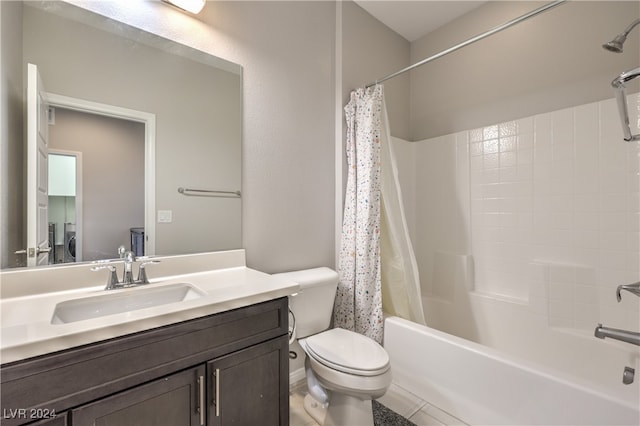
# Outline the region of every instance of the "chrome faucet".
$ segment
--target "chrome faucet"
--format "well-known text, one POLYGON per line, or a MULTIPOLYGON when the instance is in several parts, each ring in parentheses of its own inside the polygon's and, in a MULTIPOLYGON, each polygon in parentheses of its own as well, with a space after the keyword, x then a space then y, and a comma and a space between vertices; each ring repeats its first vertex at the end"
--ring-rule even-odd
POLYGON ((627 285, 622 285, 618 286, 616 291, 617 301, 621 303, 621 291, 624 290, 628 291, 633 294, 640 297, 640 281, 635 283, 627 285))
POLYGON ((124 269, 123 276, 121 284, 125 286, 131 285, 135 283, 133 278, 132 267, 133 262, 136 260, 133 251, 127 251, 124 255, 123 259, 124 261, 124 269))
POLYGON ((640 333, 624 330, 606 327, 603 327, 602 324, 598 324, 593 335, 598 338, 603 339, 606 337, 635 345, 640 347, 640 333))
POLYGON ((108 269, 110 273, 109 274, 106 285, 105 290, 109 290, 117 288, 120 284, 118 278, 117 271, 115 266, 111 264, 105 264, 101 265, 95 266, 90 269, 93 271, 97 271, 105 269, 108 269))
MULTIPOLYGON (((594 332, 594 336, 601 339, 609 338, 640 346, 640 332, 633 332, 629 331, 601 326, 603 325, 599 323, 594 332)), ((624 290, 628 291, 640 297, 640 281, 635 283, 627 285, 622 285, 618 286, 616 291, 617 301, 621 303, 621 291, 624 290)))
POLYGON ((124 264, 124 268, 122 280, 119 280, 116 268, 112 263, 121 261, 120 260, 110 261, 98 261, 99 265, 92 267, 91 270, 96 271, 107 269, 110 271, 105 290, 110 290, 130 287, 149 283, 148 277, 146 273, 146 266, 149 264, 159 263, 159 260, 150 260, 142 262, 139 266, 137 279, 133 278, 132 266, 136 259, 134 252, 128 251, 123 253, 119 253, 124 264))
POLYGON ((161 262, 158 260, 150 260, 144 262, 139 265, 138 274, 138 278, 136 281, 137 284, 149 284, 148 275, 147 277, 146 270, 146 266, 150 264, 156 264, 161 262))

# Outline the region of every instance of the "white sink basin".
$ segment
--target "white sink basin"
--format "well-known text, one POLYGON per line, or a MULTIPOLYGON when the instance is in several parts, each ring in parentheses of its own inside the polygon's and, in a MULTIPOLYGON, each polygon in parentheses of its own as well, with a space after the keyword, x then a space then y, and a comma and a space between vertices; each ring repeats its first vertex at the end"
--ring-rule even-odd
POLYGON ((151 286, 134 288, 121 292, 65 301, 57 304, 50 324, 65 324, 115 314, 127 312, 199 298, 205 295, 203 291, 186 282, 162 286, 151 286))

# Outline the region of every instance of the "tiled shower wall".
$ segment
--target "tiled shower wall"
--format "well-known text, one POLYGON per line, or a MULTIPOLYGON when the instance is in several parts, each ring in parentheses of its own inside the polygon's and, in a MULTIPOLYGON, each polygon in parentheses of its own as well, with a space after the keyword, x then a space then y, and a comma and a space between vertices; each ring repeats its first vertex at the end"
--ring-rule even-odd
MULTIPOLYGON (((474 275, 462 286, 483 294, 520 304, 534 314, 545 316, 550 326, 592 330, 596 322, 636 330, 640 321, 640 299, 624 292, 622 304, 615 301, 616 286, 640 281, 640 142, 623 142, 619 114, 612 99, 414 143, 397 150, 404 193, 415 193, 415 198, 404 195, 415 214, 410 220, 423 291, 428 296, 451 300, 456 294, 447 287, 455 286, 461 275, 455 267, 442 269, 434 260, 449 256, 472 257, 474 275)), ((631 117, 640 117, 640 97, 637 93, 628 98, 631 117)), ((638 133, 640 119, 632 118, 632 133, 638 133)))

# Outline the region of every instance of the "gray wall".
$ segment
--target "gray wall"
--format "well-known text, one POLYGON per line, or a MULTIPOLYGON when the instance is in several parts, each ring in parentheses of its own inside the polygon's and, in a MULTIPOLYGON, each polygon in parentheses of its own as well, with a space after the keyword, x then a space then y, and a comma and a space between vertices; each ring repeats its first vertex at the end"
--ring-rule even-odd
POLYGON ((240 189, 241 173, 241 77, 237 74, 219 70, 175 55, 167 55, 164 51, 122 38, 69 19, 61 19, 32 7, 25 7, 24 61, 37 64, 48 91, 69 96, 152 113, 156 115, 155 180, 156 210, 172 210, 172 223, 156 223, 156 254, 180 254, 241 247, 240 200, 183 196, 176 191, 178 187, 224 190, 240 189))
MULTIPOLYGON (((341 83, 343 101, 352 89, 406 65, 407 43, 350 2, 208 2, 202 14, 194 18, 159 2, 116 4, 79 1, 72 2, 243 65, 243 243, 250 267, 272 272, 322 265, 334 266, 334 204, 335 86, 341 83), (336 5, 342 6, 342 40, 335 40, 336 5), (341 46, 342 76, 334 74, 336 47, 341 46), (124 9, 146 7, 145 13, 126 13, 124 9)), ((411 102, 407 104, 407 87, 397 79, 385 84, 393 135, 415 140, 536 112, 528 109, 551 109, 588 101, 581 96, 610 97, 609 81, 622 70, 637 66, 637 45, 630 44, 626 53, 618 56, 601 51, 598 45, 614 36, 637 15, 638 2, 607 6, 608 2, 570 2, 553 11, 469 48, 426 66, 412 77, 411 102), (570 50, 554 50, 551 56, 534 58, 529 46, 532 41, 538 52, 551 44, 557 34, 570 43, 570 50), (572 63, 587 74, 575 79, 554 70, 562 62, 564 68, 572 63), (617 18, 600 23, 600 14, 616 9, 617 18), (584 45, 575 43, 587 37, 597 39, 584 45), (406 119, 409 106, 411 123, 409 131, 406 119), (595 43, 593 59, 587 46, 595 43)), ((410 61, 418 60, 543 3, 495 2, 477 9, 477 18, 470 14, 410 46, 410 61)))
MULTIPOLYGON (((342 105, 346 105, 351 91, 392 73, 409 65, 410 57, 410 43, 401 36, 391 30, 351 0, 338 3, 342 10, 342 105)), ((385 99, 387 106, 391 131, 392 135, 404 139, 408 139, 410 135, 409 92, 409 74, 405 75, 384 82, 385 90, 385 99)))
POLYGON ((175 40, 239 64, 243 67, 243 162, 242 185, 243 197, 242 214, 243 236, 242 246, 246 249, 248 266, 267 272, 274 272, 334 264, 334 100, 335 4, 331 2, 292 2, 232 1, 208 2, 202 13, 195 17, 178 11, 162 2, 120 3, 79 1, 73 3, 175 40))
POLYGON ((13 254, 14 251, 24 248, 25 230, 23 226, 24 206, 21 195, 23 184, 23 155, 22 132, 23 123, 22 114, 23 96, 22 91, 23 83, 21 59, 22 55, 22 5, 17 2, 0 2, 0 9, 0 145, 1 149, 0 156, 0 189, 1 201, 0 221, 1 225, 0 234, 7 238, 0 238, 0 267, 4 268, 22 258, 13 254))
POLYGON ((160 50, 125 41, 117 41, 106 32, 102 33, 81 23, 64 19, 52 20, 52 15, 30 7, 23 8, 21 2, 2 2, 2 98, 3 105, 2 168, 2 267, 19 266, 24 259, 11 253, 23 246, 25 232, 23 191, 24 187, 23 110, 23 79, 27 62, 37 63, 45 77, 47 91, 149 112, 156 114, 156 208, 173 211, 173 223, 156 225, 156 254, 188 253, 241 247, 241 200, 226 198, 185 197, 177 193, 178 186, 227 190, 241 189, 241 113, 242 79, 237 65, 234 72, 219 71, 195 61, 172 61, 160 50), (123 72, 121 64, 129 64, 129 69, 123 72), (114 61, 109 54, 121 58, 114 61))
MULTIPOLYGON (((619 74, 640 64, 640 32, 637 27, 626 42, 624 54, 610 53, 601 48, 602 44, 610 40, 640 16, 640 2, 586 1, 568 2, 545 13, 421 67, 411 73, 411 140, 415 141, 491 124, 613 97, 610 82, 619 74)), ((412 43, 411 50, 411 62, 416 62, 541 6, 547 2, 498 1, 488 3, 412 43)), ((637 83, 629 85, 631 93, 640 87, 637 83)))
POLYGON ((144 135, 144 124, 69 110, 56 108, 55 124, 49 127, 49 147, 53 149, 82 152, 82 221, 83 261, 117 257, 117 247, 123 245, 128 248, 130 243, 129 228, 144 226, 144 135))
POLYGON ((243 246, 247 251, 248 266, 267 272, 275 272, 334 264, 334 114, 334 82, 335 4, 331 2, 232 2, 208 2, 200 18, 210 26, 216 46, 211 46, 213 53, 242 65, 244 70, 243 91, 243 246))
POLYGON ((181 12, 161 2, 95 2, 78 0, 69 2, 90 10, 180 42, 239 64, 243 67, 242 180, 242 202, 243 246, 247 251, 248 266, 268 272, 280 271, 334 264, 334 102, 335 4, 330 2, 208 2, 204 12, 196 17, 181 12))

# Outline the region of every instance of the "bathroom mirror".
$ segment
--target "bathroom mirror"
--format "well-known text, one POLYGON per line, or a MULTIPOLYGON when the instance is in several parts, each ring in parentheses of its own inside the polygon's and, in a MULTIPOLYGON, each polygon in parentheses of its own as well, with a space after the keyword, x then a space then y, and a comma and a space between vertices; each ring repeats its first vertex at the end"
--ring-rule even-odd
MULTIPOLYGON (((149 122, 130 122, 142 128, 143 159, 138 154, 118 146, 120 160, 108 165, 106 155, 117 150, 93 131, 77 128, 73 146, 67 145, 73 137, 63 137, 55 143, 54 149, 79 152, 82 158, 82 219, 75 227, 83 252, 79 259, 89 261, 118 257, 118 246, 140 250, 140 237, 145 243, 145 255, 170 255, 241 248, 241 174, 242 70, 241 66, 60 1, 34 1, 3 3, 2 47, 3 51, 3 73, 26 87, 27 63, 36 64, 46 89, 60 106, 49 109, 49 134, 63 133, 51 130, 67 111, 86 113, 108 119, 122 119, 119 113, 110 115, 108 111, 132 111, 154 119, 149 122), (83 105, 98 105, 108 112, 85 110, 83 105), (130 218, 120 215, 126 210, 136 210, 137 216, 130 218), (6 17, 17 18, 11 25, 4 26, 6 17), (132 196, 129 190, 144 191, 132 196), (150 143, 144 136, 153 136, 150 143)), ((26 224, 26 179, 23 175, 24 167, 14 166, 14 172, 3 170, 3 202, 2 211, 3 268, 26 266, 26 256, 13 253, 25 246, 26 224)), ((24 119, 9 121, 12 147, 7 150, 9 157, 3 164, 26 164, 22 144, 24 119)), ((13 115, 23 114, 24 104, 20 100, 8 103, 13 115)), ((60 245, 65 238, 60 231, 54 241, 60 245)))

